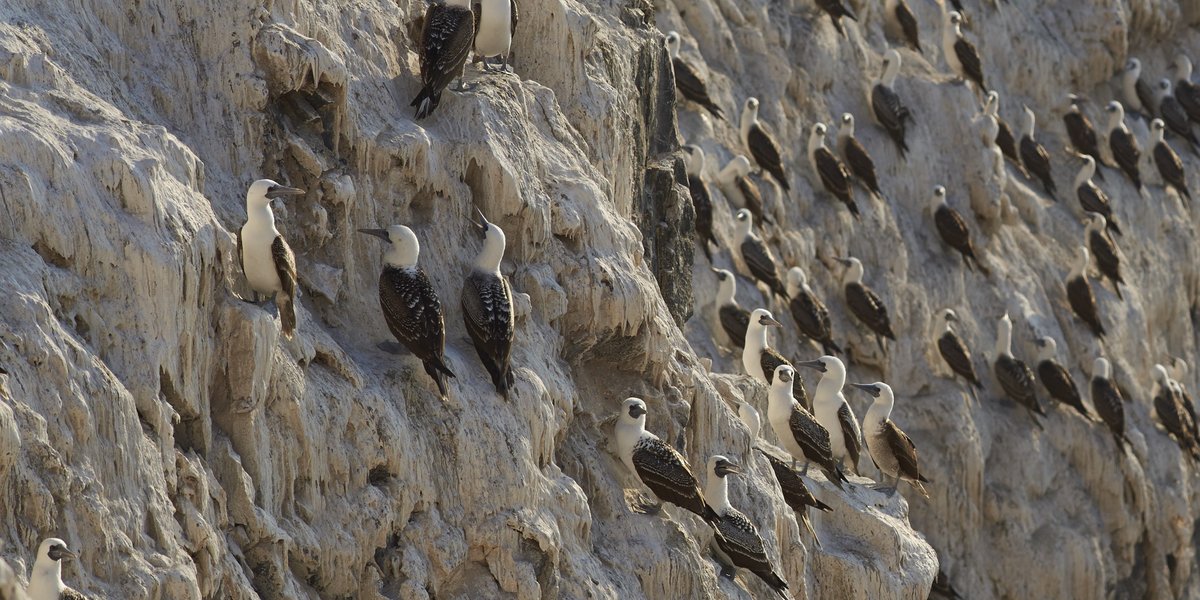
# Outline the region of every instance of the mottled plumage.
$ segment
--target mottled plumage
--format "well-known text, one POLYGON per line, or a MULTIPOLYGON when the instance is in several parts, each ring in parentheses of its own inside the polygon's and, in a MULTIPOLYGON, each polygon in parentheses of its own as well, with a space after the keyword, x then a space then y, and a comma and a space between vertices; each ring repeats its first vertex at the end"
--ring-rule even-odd
POLYGON ((1109 366, 1107 359, 1099 358, 1096 361, 1097 365, 1090 384, 1091 400, 1098 414, 1108 427, 1120 451, 1122 446, 1129 446, 1125 431, 1124 401, 1119 391, 1110 379, 1109 366), (1103 360, 1104 368, 1098 367, 1103 360))
POLYGON ((838 33, 844 36, 845 32, 840 20, 843 16, 857 22, 857 18, 853 11, 840 0, 815 0, 816 5, 830 17, 831 21, 838 33))
MULTIPOLYGON (((1098 138, 1094 125, 1088 116, 1082 112, 1082 108, 1078 104, 1076 98, 1073 94, 1070 110, 1063 117, 1063 121, 1073 148, 1079 154, 1092 157, 1097 165, 1103 164, 1101 157, 1098 138)), ((1096 171, 1097 177, 1103 181, 1103 172, 1096 171)))
POLYGON ((818 123, 813 126, 809 143, 809 152, 813 167, 820 179, 825 190, 844 203, 855 218, 859 218, 859 209, 853 197, 853 190, 851 184, 851 174, 845 165, 824 144, 824 137, 826 133, 826 128, 824 124, 818 123))
POLYGON ((632 461, 639 478, 660 500, 674 504, 702 517, 707 521, 716 522, 714 512, 705 502, 700 492, 699 485, 680 454, 656 436, 645 436, 634 445, 632 461))
POLYGON ((1037 375, 1043 386, 1052 398, 1072 408, 1085 418, 1090 420, 1091 416, 1083 403, 1079 392, 1067 369, 1052 359, 1044 359, 1037 364, 1037 375))
POLYGON ((826 353, 843 352, 832 339, 832 328, 828 310, 822 301, 809 291, 800 287, 792 293, 789 305, 793 318, 800 332, 821 344, 826 353))
POLYGON ((688 186, 695 213, 695 230, 706 258, 711 265, 712 257, 710 245, 720 247, 713 231, 713 208, 710 194, 705 182, 697 175, 688 174, 687 178, 688 186))
POLYGON ((955 374, 962 377, 977 388, 982 389, 982 385, 975 370, 970 352, 966 345, 956 333, 947 329, 938 339, 937 344, 939 352, 943 359, 955 374))
POLYGON ((460 305, 466 327, 479 357, 490 375, 497 392, 506 395, 514 380, 510 359, 515 332, 514 327, 511 287, 503 275, 475 270, 465 279, 460 301, 460 305))
POLYGON ((444 376, 455 376, 444 363, 445 326, 441 303, 428 277, 420 267, 400 268, 385 265, 379 279, 379 292, 381 308, 390 331, 399 341, 423 362, 425 370, 435 381, 442 396, 447 394, 444 376))
POLYGON ((415 119, 423 119, 434 111, 440 103, 441 94, 452 81, 461 74, 474 43, 475 31, 475 15, 469 7, 433 2, 426 10, 419 49, 422 82, 423 87, 409 106, 417 107, 415 119))
POLYGON ((846 285, 844 289, 846 301, 853 315, 875 333, 892 340, 896 339, 891 327, 890 320, 886 306, 875 292, 861 283, 851 283, 846 285))

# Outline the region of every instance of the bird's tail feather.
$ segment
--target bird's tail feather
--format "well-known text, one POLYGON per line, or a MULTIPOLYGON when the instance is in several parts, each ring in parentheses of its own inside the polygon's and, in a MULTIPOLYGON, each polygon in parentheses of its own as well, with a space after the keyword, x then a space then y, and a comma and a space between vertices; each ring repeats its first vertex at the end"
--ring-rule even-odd
POLYGON ((433 91, 429 86, 423 88, 415 99, 409 105, 417 108, 415 119, 419 120, 428 116, 436 109, 440 102, 441 91, 433 91))
POLYGON ((292 298, 281 294, 278 299, 277 303, 280 316, 282 333, 289 339, 293 337, 296 327, 296 318, 294 302, 292 298))

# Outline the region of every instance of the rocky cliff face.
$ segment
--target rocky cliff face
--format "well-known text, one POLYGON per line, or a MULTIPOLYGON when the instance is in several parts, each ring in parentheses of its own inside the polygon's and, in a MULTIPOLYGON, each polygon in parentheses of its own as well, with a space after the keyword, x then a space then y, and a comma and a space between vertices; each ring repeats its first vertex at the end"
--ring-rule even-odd
MULTIPOLYGON (((767 597, 769 590, 747 573, 735 583, 718 577, 707 527, 692 518, 633 514, 631 480, 610 442, 612 415, 627 395, 647 398, 650 429, 680 448, 699 472, 710 453, 729 454, 749 471, 732 484, 731 501, 757 524, 796 597, 924 598, 939 565, 970 598, 1197 596, 1194 469, 1152 420, 1150 366, 1170 355, 1196 356, 1191 313, 1198 289, 1195 220, 1158 186, 1142 199, 1111 170, 1106 185, 1125 229, 1126 301, 1098 290, 1110 331, 1103 345, 1127 394, 1133 453, 1118 460, 1107 432, 1055 407, 1042 432, 998 394, 994 380, 976 402, 947 376, 929 341, 933 312, 954 305, 973 348, 990 353, 995 321, 1006 310, 1017 320, 1016 353, 1032 361, 1034 335, 1053 335, 1080 384, 1100 347, 1066 310, 1061 281, 1081 233, 1059 115, 1068 90, 1108 100, 1112 72, 1134 53, 1157 79, 1177 51, 1197 51, 1199 6, 1166 1, 981 5, 967 1, 986 75, 1004 93, 1003 114, 1016 125, 1022 102, 1035 108, 1063 198, 1053 205, 1011 170, 1003 185, 971 122, 979 98, 949 78, 939 58, 940 7, 915 0, 927 54, 906 53, 898 90, 916 114, 906 163, 869 120, 865 92, 887 41, 879 6, 856 6, 860 22, 842 39, 809 2, 526 2, 514 43, 515 76, 469 72, 475 91, 447 97, 432 118, 414 123, 408 103, 418 90, 416 45, 424 3, 198 2, 185 0, 95 1, 51 11, 39 0, 14 0, 0 10, 0 331, 0 552, 23 582, 40 538, 61 536, 83 556, 64 570, 69 584, 101 598, 662 598, 767 597), (693 215, 677 147, 680 139, 703 146, 711 159, 707 179, 740 148, 736 111, 750 94, 762 99, 762 117, 781 140, 794 191, 768 204, 781 225, 765 231, 778 257, 805 268, 857 358, 850 381, 887 379, 900 396, 894 418, 915 439, 933 484, 931 500, 890 501, 861 488, 844 495, 817 485, 833 512, 814 516, 822 547, 801 533, 732 407, 743 398, 765 410, 764 396, 712 342, 713 275, 690 241, 693 215), (382 248, 354 229, 394 223, 412 226, 424 244, 421 258, 447 308, 448 360, 457 376, 444 403, 413 357, 390 355, 375 292, 382 248), (517 292, 516 391, 509 402, 496 395, 466 336, 455 298, 478 245, 466 221, 477 207, 508 232, 505 271, 517 292), (302 293, 297 338, 283 339, 272 313, 247 303, 233 235, 244 219, 244 188, 263 175, 310 191, 275 214, 296 253, 302 293), (810 124, 851 111, 880 168, 885 200, 866 200, 861 223, 819 190, 803 149, 810 124), (841 307, 833 256, 848 253, 865 261, 868 281, 889 302, 900 339, 881 360, 841 307), (935 183, 972 220, 991 278, 968 272, 935 238, 925 206, 935 183), (660 31, 682 31, 685 58, 701 66, 733 124, 676 104, 660 31)), ((776 342, 790 357, 815 357, 788 326, 776 342)), ((713 185, 721 241, 733 239, 728 207, 713 185)), ((738 297, 749 307, 767 301, 743 279, 738 297)), ((0 563, 0 597, 14 597, 13 579, 0 563)))

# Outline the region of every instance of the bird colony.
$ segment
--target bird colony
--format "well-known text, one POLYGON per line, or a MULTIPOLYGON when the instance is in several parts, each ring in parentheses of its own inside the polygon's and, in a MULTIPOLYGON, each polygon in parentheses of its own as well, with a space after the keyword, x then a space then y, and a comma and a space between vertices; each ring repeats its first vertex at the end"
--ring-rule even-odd
POLYGON ((39 2, 0 7, 0 260, 0 504, 0 597, 57 598, 1166 598, 1198 596, 1200 427, 1194 401, 1200 219, 1189 195, 1199 158, 1200 92, 1189 57, 1200 50, 1200 10, 1166 0, 1088 8, 990 0, 660 0, 655 3, 452 0, 356 6, 240 2, 218 12, 194 0, 102 1, 49 14, 39 2))

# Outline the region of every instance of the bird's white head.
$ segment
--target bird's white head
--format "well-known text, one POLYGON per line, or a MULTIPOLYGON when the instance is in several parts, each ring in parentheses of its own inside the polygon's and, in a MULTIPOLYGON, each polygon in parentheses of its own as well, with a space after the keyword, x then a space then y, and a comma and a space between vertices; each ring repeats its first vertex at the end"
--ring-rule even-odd
POLYGON ((748 158, 744 155, 740 154, 731 159, 731 164, 735 165, 735 171, 739 177, 744 177, 749 175, 751 171, 751 165, 748 158))
POLYGON ((665 43, 671 59, 677 58, 679 54, 681 43, 680 35, 675 31, 670 31, 666 36, 665 43))
POLYGON ((1172 84, 1170 78, 1162 78, 1157 82, 1156 89, 1156 95, 1159 100, 1171 95, 1172 89, 1172 84))
POLYGON ((874 399, 872 405, 868 410, 868 418, 875 416, 881 420, 886 420, 890 415, 894 406, 895 399, 893 391, 888 384, 881 382, 868 383, 870 384, 852 383, 850 385, 868 394, 874 399))
POLYGON ((416 266, 420 250, 420 244, 414 232, 408 227, 396 224, 384 229, 358 229, 359 232, 377 237, 390 244, 384 256, 385 264, 392 267, 403 268, 410 268, 416 266))
POLYGON ((270 213, 270 202, 275 199, 304 194, 304 190, 281 185, 271 179, 261 179, 254 182, 249 188, 246 195, 246 204, 248 215, 252 216, 264 210, 270 213))
POLYGON ((1036 341, 1036 345, 1039 347, 1038 354, 1039 361, 1049 360, 1055 358, 1056 354, 1057 346, 1056 340, 1049 336, 1041 336, 1036 341))
POLYGON ((764 308, 757 308, 751 313, 749 325, 749 329, 760 331, 768 327, 782 327, 781 323, 775 319, 770 311, 764 308))
POLYGON ((738 474, 742 473, 741 467, 725 456, 719 455, 714 455, 709 458, 707 462, 707 466, 709 474, 719 478, 723 478, 728 475, 738 474))
POLYGON ((930 210, 935 211, 942 206, 946 204, 946 191, 945 187, 941 185, 936 185, 933 190, 933 193, 930 200, 930 210))
POLYGON ((774 372, 770 390, 782 398, 791 398, 796 374, 794 368, 785 364, 777 366, 774 372))
POLYGON ((733 303, 736 292, 736 279, 733 273, 725 269, 713 268, 712 270, 716 277, 719 285, 716 302, 717 309, 726 304, 733 303))
POLYGON ((813 125, 810 130, 810 136, 808 146, 810 154, 816 149, 824 146, 825 142, 825 137, 827 133, 827 125, 818 122, 813 125))
POLYGON ((1088 231, 1103 231, 1107 225, 1107 221, 1105 217, 1099 213, 1091 211, 1085 212, 1085 229, 1088 231))
POLYGON ((854 283, 861 283, 864 272, 864 268, 860 260, 854 257, 839 257, 834 259, 846 267, 842 279, 843 285, 854 283))
POLYGON ((996 355, 1012 356, 1011 349, 1011 341, 1013 325, 1007 311, 998 322, 998 332, 996 344, 996 355))
POLYGON ((742 208, 744 209, 739 209, 735 215, 736 225, 736 233, 739 241, 734 243, 740 243, 740 238, 743 238, 750 233, 753 225, 753 217, 749 210, 742 208))
POLYGON ((1142 67, 1140 60, 1134 57, 1130 57, 1125 66, 1125 71, 1128 77, 1132 79, 1137 79, 1140 75, 1142 67))
POLYGON ((847 112, 842 114, 839 129, 839 138, 846 138, 853 137, 855 130, 855 119, 853 115, 847 112))
POLYGON ((789 296, 793 298, 797 296, 802 288, 807 287, 807 278, 803 269, 797 265, 789 269, 787 273, 787 291, 789 296))
POLYGON ((1109 360, 1103 356, 1099 356, 1094 360, 1093 367, 1093 376, 1099 378, 1106 379, 1110 379, 1111 375, 1111 365, 1109 360))
POLYGON ((758 122, 759 100, 754 97, 750 97, 745 100, 740 121, 740 132, 744 142, 749 129, 758 122))
POLYGON ((951 308, 943 308, 936 314, 933 324, 941 330, 949 330, 952 324, 960 322, 958 316, 955 310, 951 308))
POLYGON ((634 397, 629 397, 623 402, 619 418, 620 423, 626 425, 635 426, 644 429, 646 420, 647 410, 646 403, 642 399, 634 397))
POLYGON ((683 147, 684 153, 685 170, 690 175, 699 177, 702 173, 705 165, 706 159, 705 153, 700 146, 690 144, 683 147))
POLYGON ((836 357, 830 355, 826 355, 817 359, 809 361, 798 362, 796 366, 809 368, 817 371, 822 374, 821 383, 828 381, 834 382, 839 390, 844 384, 846 373, 845 365, 836 357))
POLYGON ((1174 64, 1176 71, 1177 80, 1190 82, 1193 68, 1192 63, 1187 55, 1181 54, 1176 57, 1174 64))
POLYGON ((50 589, 61 586, 61 570, 62 560, 76 558, 76 554, 69 550, 65 542, 58 538, 49 538, 42 541, 38 549, 31 574, 29 591, 33 594, 35 586, 45 586, 46 591, 57 594, 61 589, 50 589))
POLYGON ((1096 165, 1093 157, 1087 155, 1083 155, 1081 168, 1076 178, 1075 187, 1078 187, 1091 180, 1095 173, 1096 165))
POLYGON ((1163 141, 1165 133, 1165 124, 1163 120, 1156 118, 1151 121, 1150 130, 1151 132, 1150 145, 1154 146, 1163 141))
POLYGON ((887 87, 893 87, 902 65, 902 61, 900 53, 894 49, 888 49, 883 56, 883 73, 881 81, 887 87))
POLYGON ((946 21, 956 34, 960 32, 960 27, 962 23, 962 14, 956 11, 951 11, 946 14, 946 21))
POLYGON ((1164 387, 1169 387, 1170 377, 1166 367, 1161 364, 1155 364, 1152 369, 1154 373, 1154 378, 1157 383, 1164 387))
POLYGON ((1123 106, 1120 102, 1113 100, 1108 103, 1105 108, 1105 112, 1108 114, 1109 122, 1109 129, 1112 130, 1123 124, 1124 116, 1124 110, 1123 106))
POLYGON ((476 209, 480 222, 471 222, 477 233, 483 240, 483 246, 477 258, 475 267, 480 270, 490 272, 498 272, 506 246, 506 236, 503 230, 497 225, 488 221, 481 211, 476 209))
POLYGON ((1032 139, 1034 136, 1036 125, 1036 114, 1027 106, 1023 106, 1023 112, 1024 118, 1022 124, 1022 133, 1032 139))

